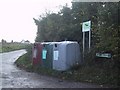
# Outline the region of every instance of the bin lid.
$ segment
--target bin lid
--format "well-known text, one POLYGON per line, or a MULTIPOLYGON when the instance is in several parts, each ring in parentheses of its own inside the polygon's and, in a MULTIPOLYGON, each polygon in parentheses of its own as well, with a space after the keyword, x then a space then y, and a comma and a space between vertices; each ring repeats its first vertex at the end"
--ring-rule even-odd
POLYGON ((68 44, 77 43, 79 42, 73 41, 63 41, 59 42, 41 42, 41 44, 51 44, 49 45, 58 44, 68 44))
POLYGON ((74 41, 62 41, 61 44, 63 45, 74 44, 78 44, 78 42, 74 41))
POLYGON ((51 42, 43 42, 40 44, 49 44, 53 42, 51 42))
POLYGON ((78 43, 75 41, 63 41, 60 43, 78 43))

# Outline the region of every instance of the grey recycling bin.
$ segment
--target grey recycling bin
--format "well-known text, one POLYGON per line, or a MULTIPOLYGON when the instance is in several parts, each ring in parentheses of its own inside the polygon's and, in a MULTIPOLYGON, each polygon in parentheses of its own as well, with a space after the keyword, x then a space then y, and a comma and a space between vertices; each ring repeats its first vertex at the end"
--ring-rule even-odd
POLYGON ((78 65, 81 61, 80 55, 80 51, 79 44, 76 42, 68 41, 64 41, 62 42, 54 43, 53 46, 53 69, 61 71, 64 71, 69 69, 74 65, 78 63, 78 65))

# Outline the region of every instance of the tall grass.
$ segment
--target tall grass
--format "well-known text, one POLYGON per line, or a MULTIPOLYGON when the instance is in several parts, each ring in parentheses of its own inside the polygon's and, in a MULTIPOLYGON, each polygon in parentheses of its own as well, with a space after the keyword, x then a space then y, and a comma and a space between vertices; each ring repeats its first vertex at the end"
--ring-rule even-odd
POLYGON ((2 43, 0 48, 0 52, 7 52, 15 50, 24 49, 25 49, 26 44, 18 43, 2 43))

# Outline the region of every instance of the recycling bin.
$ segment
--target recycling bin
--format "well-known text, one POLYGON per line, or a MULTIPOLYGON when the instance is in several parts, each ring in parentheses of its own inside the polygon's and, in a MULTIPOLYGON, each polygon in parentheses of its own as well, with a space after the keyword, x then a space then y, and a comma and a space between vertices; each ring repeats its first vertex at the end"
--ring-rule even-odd
POLYGON ((81 61, 80 56, 80 51, 79 44, 76 42, 66 41, 62 41, 64 42, 61 42, 53 44, 53 69, 61 71, 64 71, 70 69, 73 65, 78 64, 81 62, 80 59, 81 61))
POLYGON ((34 43, 32 51, 32 57, 33 59, 32 62, 33 60, 32 64, 35 65, 41 65, 42 64, 42 60, 41 56, 42 54, 42 44, 40 43, 34 43))
POLYGON ((43 42, 45 43, 41 43, 43 47, 42 52, 42 66, 47 68, 51 68, 52 70, 53 64, 52 60, 53 52, 53 48, 51 44, 50 43, 52 42, 43 42))

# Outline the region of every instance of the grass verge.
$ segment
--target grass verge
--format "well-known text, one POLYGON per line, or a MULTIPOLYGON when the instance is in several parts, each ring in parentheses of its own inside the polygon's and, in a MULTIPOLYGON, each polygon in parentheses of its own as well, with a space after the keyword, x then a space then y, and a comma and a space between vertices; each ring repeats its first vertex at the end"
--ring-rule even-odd
POLYGON ((0 45, 0 53, 8 52, 16 50, 25 49, 27 45, 28 44, 16 43, 4 43, 0 45))

